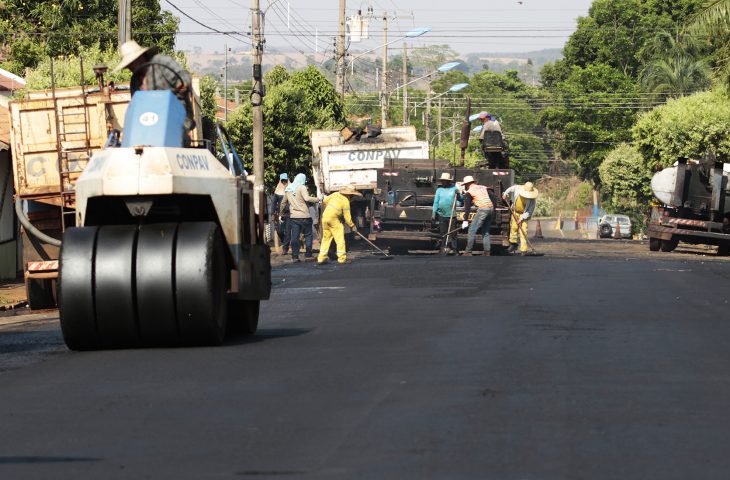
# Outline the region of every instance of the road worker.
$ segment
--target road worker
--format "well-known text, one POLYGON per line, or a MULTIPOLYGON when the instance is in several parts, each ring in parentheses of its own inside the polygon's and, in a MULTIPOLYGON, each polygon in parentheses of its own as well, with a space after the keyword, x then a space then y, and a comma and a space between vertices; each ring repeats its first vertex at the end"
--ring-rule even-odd
POLYGON ((192 130, 195 126, 191 97, 192 89, 192 79, 190 73, 183 68, 179 63, 170 56, 158 54, 158 47, 143 47, 134 41, 128 41, 121 45, 119 50, 122 57, 121 61, 114 69, 114 73, 126 68, 133 72, 131 83, 132 94, 139 90, 168 90, 172 91, 185 108, 186 114, 185 129, 192 130))
POLYGON ((309 204, 316 204, 320 201, 315 197, 311 197, 307 191, 305 174, 301 173, 296 175, 293 181, 290 185, 285 188, 285 194, 280 207, 280 214, 282 214, 288 206, 290 214, 289 224, 290 228, 292 260, 294 262, 299 262, 300 244, 300 236, 303 235, 305 240, 305 260, 313 259, 312 251, 313 235, 312 229, 313 223, 309 209, 309 204))
POLYGON ((276 227, 276 232, 279 238, 281 245, 281 251, 282 255, 287 255, 289 250, 290 242, 289 213, 289 207, 280 212, 280 208, 285 194, 285 190, 289 184, 288 173, 281 173, 279 176, 279 181, 275 189, 272 200, 272 206, 271 210, 273 218, 273 223, 276 227))
POLYGON ((531 217, 534 211, 536 204, 536 199, 539 193, 532 182, 527 182, 523 185, 514 185, 508 188, 503 194, 503 199, 510 204, 511 215, 510 226, 510 233, 508 253, 511 254, 515 253, 519 241, 520 255, 527 255, 528 250, 527 233, 528 227, 527 222, 531 217))
POLYGON ((441 184, 437 189, 434 199, 432 210, 432 221, 439 220, 439 232, 441 236, 440 249, 441 254, 455 255, 458 251, 457 234, 449 231, 458 228, 456 219, 455 221, 457 204, 461 207, 461 195, 455 185, 451 174, 447 172, 443 172, 439 180, 441 184))
POLYGON ((477 234, 481 232, 483 236, 483 253, 487 256, 491 256, 491 246, 489 230, 494 215, 495 207, 495 200, 492 194, 486 186, 478 185, 472 176, 465 176, 462 183, 462 187, 464 190, 464 220, 461 227, 465 229, 468 227, 468 234, 467 245, 463 254, 465 256, 474 256, 473 249, 477 234), (477 210, 472 220, 468 221, 472 204, 477 210))
POLYGON ((344 235, 344 226, 341 220, 341 217, 351 230, 358 231, 352 219, 350 211, 350 199, 354 196, 361 196, 360 192, 349 186, 324 198, 323 202, 325 207, 322 217, 323 236, 317 261, 320 265, 326 263, 328 258, 328 252, 333 239, 335 240, 338 263, 342 264, 347 263, 346 252, 346 245, 344 235))

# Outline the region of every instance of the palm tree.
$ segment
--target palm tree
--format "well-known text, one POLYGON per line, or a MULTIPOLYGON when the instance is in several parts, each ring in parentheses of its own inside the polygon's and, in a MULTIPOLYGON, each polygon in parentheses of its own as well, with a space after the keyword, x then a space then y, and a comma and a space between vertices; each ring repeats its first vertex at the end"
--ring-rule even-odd
POLYGON ((647 91, 654 94, 670 96, 674 98, 690 94, 697 91, 703 90, 710 86, 709 67, 706 61, 702 59, 698 59, 685 55, 678 55, 656 60, 652 62, 643 69, 640 75, 641 82, 647 91))
POLYGON ((646 64, 639 74, 639 79, 647 92, 665 96, 678 97, 702 90, 710 86, 710 70, 704 50, 707 46, 707 42, 700 40, 696 36, 678 32, 674 35, 666 31, 659 31, 644 52, 646 64))
MULTIPOLYGON (((688 33, 703 36, 710 38, 721 39, 720 41, 727 40, 730 29, 730 0, 707 0, 700 11, 696 14, 692 22, 688 27, 688 33)), ((730 88, 730 57, 726 46, 720 48, 720 57, 715 60, 715 70, 718 75, 725 78, 730 88)))
POLYGON ((730 0, 707 0, 700 11, 695 17, 693 22, 690 26, 690 30, 697 32, 699 31, 714 34, 726 33, 730 26, 730 0))

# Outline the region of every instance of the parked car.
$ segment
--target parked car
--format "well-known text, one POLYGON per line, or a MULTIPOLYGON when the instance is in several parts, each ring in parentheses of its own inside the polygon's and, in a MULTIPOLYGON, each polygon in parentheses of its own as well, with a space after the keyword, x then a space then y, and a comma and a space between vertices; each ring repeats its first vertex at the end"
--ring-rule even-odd
POLYGON ((599 218, 598 225, 600 238, 609 238, 613 237, 618 225, 620 225, 620 230, 621 238, 632 238, 632 226, 630 218, 625 215, 611 214, 607 214, 599 218))

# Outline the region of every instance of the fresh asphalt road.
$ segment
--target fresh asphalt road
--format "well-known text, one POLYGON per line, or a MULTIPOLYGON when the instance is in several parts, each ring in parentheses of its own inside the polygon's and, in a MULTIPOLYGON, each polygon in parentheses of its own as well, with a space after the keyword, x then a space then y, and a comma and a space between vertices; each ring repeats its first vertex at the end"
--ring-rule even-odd
POLYGON ((302 264, 277 268, 272 299, 263 306, 259 334, 252 339, 238 338, 219 348, 162 349, 75 353, 64 351, 55 323, 0 329, 0 353, 27 358, 0 372, 0 479, 156 478, 169 479, 269 478, 562 480, 567 479, 728 479, 730 459, 730 263, 686 255, 630 256, 619 254, 583 258, 555 255, 532 258, 447 258, 411 255, 384 262, 371 257, 343 267, 302 264))

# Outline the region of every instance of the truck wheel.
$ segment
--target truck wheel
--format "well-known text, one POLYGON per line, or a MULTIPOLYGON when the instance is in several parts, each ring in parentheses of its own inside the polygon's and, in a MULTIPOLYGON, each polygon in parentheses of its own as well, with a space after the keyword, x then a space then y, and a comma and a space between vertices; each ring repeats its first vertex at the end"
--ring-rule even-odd
POLYGON ((661 240, 657 238, 651 237, 649 239, 649 249, 654 252, 660 250, 661 244, 661 240))
POLYGON ((226 332, 227 310, 227 270, 224 252, 226 246, 222 240, 221 234, 216 224, 211 222, 180 223, 178 229, 175 262, 175 278, 177 317, 182 342, 188 344, 220 345, 223 341, 226 332))
POLYGON ((612 233, 612 227, 608 224, 602 224, 600 227, 600 235, 602 238, 607 237, 611 237, 612 233))
POLYGON ((236 334, 251 335, 255 334, 258 327, 259 310, 260 306, 260 301, 256 300, 230 300, 228 304, 228 324, 229 332, 236 334))
POLYGON ((106 225, 99 228, 96 244, 94 268, 94 290, 96 321, 101 345, 107 348, 127 348, 140 346, 140 336, 136 321, 135 294, 135 253, 138 227, 125 225, 106 225))
POLYGON ((65 344, 72 350, 89 350, 98 348, 99 343, 96 325, 93 286, 94 253, 98 227, 82 227, 80 228, 70 228, 65 231, 59 258, 59 310, 60 324, 65 344))
POLYGON ((146 345, 167 345, 176 344, 179 340, 175 309, 175 289, 173 268, 175 256, 175 246, 177 231, 177 224, 157 224, 140 226, 137 242, 136 265, 136 287, 137 309, 141 340, 146 345))
POLYGON ((664 252, 670 252, 674 250, 677 246, 679 241, 677 238, 673 237, 669 240, 661 240, 661 251, 664 252))
POLYGON ((722 244, 718 246, 717 255, 720 256, 726 256, 730 255, 730 244, 722 244))
POLYGON ((28 304, 31 310, 35 310, 50 309, 56 307, 56 302, 54 296, 53 285, 53 281, 49 279, 41 279, 27 278, 25 282, 26 289, 26 293, 28 304))

